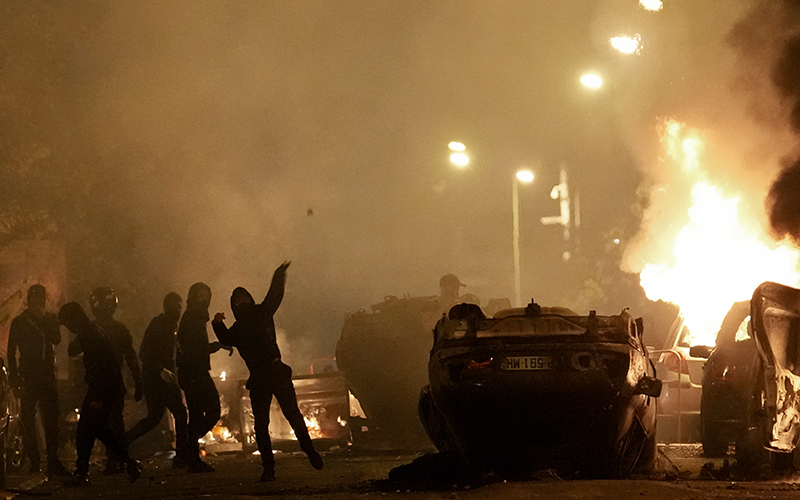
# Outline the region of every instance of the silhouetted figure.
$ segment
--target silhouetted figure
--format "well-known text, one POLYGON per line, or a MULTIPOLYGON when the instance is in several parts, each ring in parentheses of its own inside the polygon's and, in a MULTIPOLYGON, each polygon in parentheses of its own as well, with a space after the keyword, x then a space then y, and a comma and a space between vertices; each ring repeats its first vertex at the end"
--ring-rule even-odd
POLYGON ((190 472, 212 472, 214 468, 200 459, 198 440, 211 431, 220 418, 220 404, 218 391, 210 374, 210 354, 216 352, 223 347, 219 342, 209 343, 206 326, 209 320, 208 308, 211 300, 211 290, 206 284, 199 282, 192 285, 188 292, 186 310, 180 321, 177 337, 178 341, 177 363, 179 383, 184 392, 189 416, 187 434, 186 458, 190 472))
POLYGON ((261 455, 263 470, 261 481, 271 481, 275 479, 275 465, 269 433, 269 416, 272 397, 276 397, 284 415, 292 427, 302 450, 306 453, 312 466, 319 470, 323 468, 323 460, 314 448, 302 415, 298 407, 296 395, 292 382, 292 369, 282 362, 279 348, 277 344, 273 316, 280 304, 284 295, 286 272, 290 262, 286 261, 276 269, 267 295, 260 304, 256 304, 252 296, 246 289, 239 287, 234 290, 231 297, 231 308, 236 320, 229 330, 225 325, 223 313, 217 313, 212 324, 216 336, 223 344, 236 347, 251 373, 245 387, 250 390, 250 396, 255 423, 256 441, 261 455))
POLYGON ((440 294, 438 298, 440 303, 440 309, 444 312, 446 312, 459 301, 459 295, 460 287, 467 286, 462 283, 455 274, 446 274, 440 278, 439 284, 440 288, 440 294))
POLYGON ((126 392, 116 354, 108 335, 102 328, 92 323, 80 305, 75 302, 71 302, 64 305, 59 312, 58 320, 76 335, 83 352, 83 361, 85 369, 85 381, 89 387, 81 408, 77 427, 76 444, 77 457, 75 476, 76 481, 81 484, 90 484, 89 473, 89 460, 95 440, 99 439, 111 453, 125 465, 130 481, 133 482, 141 476, 142 470, 141 465, 138 461, 131 459, 121 438, 112 428, 111 422, 122 418, 123 400, 126 392))
POLYGON ((138 422, 126 435, 126 441, 130 443, 157 427, 167 409, 172 413, 175 423, 176 445, 176 456, 172 463, 174 467, 186 466, 187 413, 180 387, 177 382, 175 362, 176 332, 182 309, 182 299, 177 293, 171 292, 164 297, 163 304, 164 312, 152 319, 145 332, 140 349, 140 355, 142 362, 142 375, 144 391, 148 411, 147 416, 138 422))
MULTIPOLYGON (((106 333, 111 342, 118 365, 122 368, 123 364, 127 364, 135 385, 134 399, 138 402, 143 398, 142 376, 130 332, 126 326, 113 318, 118 305, 118 298, 111 287, 98 287, 90 294, 90 305, 92 313, 95 318, 94 323, 102 328, 106 333)), ((120 467, 120 460, 112 454, 107 454, 108 460, 103 474, 110 475, 124 472, 120 467)), ((112 420, 111 425, 121 440, 125 443, 125 433, 124 422, 121 411, 119 417, 112 420)), ((77 339, 69 345, 69 355, 78 356, 82 351, 77 339)))
POLYGON ((40 456, 38 436, 36 425, 36 406, 38 402, 45 434, 47 457, 47 476, 69 474, 58 458, 58 430, 59 410, 53 346, 59 344, 61 340, 60 328, 55 314, 45 312, 46 298, 46 288, 36 283, 27 290, 27 308, 12 321, 9 332, 7 352, 9 373, 11 385, 22 389, 21 396, 21 415, 26 449, 31 472, 38 472, 40 468, 40 456), (19 348, 19 365, 17 365, 17 352, 19 348))

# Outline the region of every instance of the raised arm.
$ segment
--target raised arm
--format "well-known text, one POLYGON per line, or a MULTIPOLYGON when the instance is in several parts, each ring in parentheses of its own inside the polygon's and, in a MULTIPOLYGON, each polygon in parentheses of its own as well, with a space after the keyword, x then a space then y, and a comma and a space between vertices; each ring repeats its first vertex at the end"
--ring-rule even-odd
POLYGON ((291 261, 285 261, 275 270, 269 290, 264 300, 260 305, 260 306, 264 308, 267 314, 272 315, 276 312, 280 305, 284 295, 287 269, 291 263, 291 261))

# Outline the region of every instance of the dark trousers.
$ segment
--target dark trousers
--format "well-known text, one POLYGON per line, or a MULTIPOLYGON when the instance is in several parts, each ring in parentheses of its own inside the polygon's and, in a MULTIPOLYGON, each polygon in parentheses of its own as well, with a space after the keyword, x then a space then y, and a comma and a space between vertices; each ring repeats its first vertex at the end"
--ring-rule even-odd
POLYGON ((179 454, 185 452, 187 440, 187 410, 184 404, 180 388, 176 382, 170 383, 161 379, 159 375, 144 376, 143 387, 148 411, 147 416, 138 422, 126 435, 126 441, 129 443, 141 437, 158 426, 164 415, 165 410, 169 410, 173 416, 175 423, 176 449, 179 454))
POLYGON ((37 428, 36 423, 36 408, 38 404, 45 433, 47 460, 48 466, 60 465, 58 457, 58 427, 59 413, 58 396, 56 386, 56 381, 54 377, 44 377, 38 378, 26 377, 21 395, 21 403, 20 414, 22 422, 25 442, 25 448, 32 465, 39 465, 41 459, 40 454, 37 428))
POLYGON ((180 386, 184 391, 188 413, 187 438, 186 452, 189 459, 199 458, 199 445, 198 440, 211 431, 220 418, 220 406, 219 395, 213 379, 207 371, 199 373, 188 373, 180 370, 178 375, 180 386))
POLYGON ((113 428, 112 423, 118 419, 122 421, 123 396, 118 396, 103 398, 99 408, 95 408, 87 395, 83 402, 77 427, 76 444, 77 454, 76 473, 88 473, 90 455, 96 439, 98 439, 104 444, 109 455, 114 457, 124 463, 131 462, 126 448, 120 437, 113 428))
POLYGON ((255 380, 251 377, 250 386, 250 395, 252 411, 254 416, 254 427, 257 445, 259 449, 264 468, 274 469, 274 460, 269 432, 270 412, 270 407, 273 395, 277 400, 283 414, 290 424, 303 451, 308 453, 314 450, 304 419, 298 407, 296 393, 292 381, 292 369, 287 365, 279 361, 263 376, 255 380))

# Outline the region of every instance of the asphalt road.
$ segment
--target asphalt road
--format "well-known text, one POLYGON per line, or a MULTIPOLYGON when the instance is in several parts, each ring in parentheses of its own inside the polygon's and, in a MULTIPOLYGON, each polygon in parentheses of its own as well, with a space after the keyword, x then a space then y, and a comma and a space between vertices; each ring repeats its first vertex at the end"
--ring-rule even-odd
POLYGON ((372 498, 394 497, 429 499, 570 499, 633 498, 680 499, 797 498, 800 494, 800 480, 760 481, 741 481, 702 479, 719 473, 723 464, 722 460, 709 460, 699 456, 699 446, 664 447, 659 472, 650 478, 627 480, 563 480, 549 470, 536 474, 534 479, 523 481, 452 485, 434 490, 411 489, 388 481, 389 471, 398 466, 411 462, 421 454, 408 452, 343 450, 324 453, 326 465, 323 471, 312 470, 303 454, 285 453, 277 455, 277 480, 272 483, 257 483, 260 473, 260 458, 254 455, 230 454, 207 458, 218 470, 205 474, 189 474, 184 470, 173 470, 166 458, 155 458, 145 461, 145 472, 140 480, 130 485, 125 476, 104 477, 99 471, 93 469, 92 486, 66 486, 56 481, 46 481, 42 474, 19 474, 9 476, 10 487, 0 494, 7 498, 37 496, 68 499, 111 498, 138 500, 172 498, 246 498, 276 496, 307 499, 372 498), (709 475, 709 465, 704 473, 701 468, 710 461, 714 467, 709 475))

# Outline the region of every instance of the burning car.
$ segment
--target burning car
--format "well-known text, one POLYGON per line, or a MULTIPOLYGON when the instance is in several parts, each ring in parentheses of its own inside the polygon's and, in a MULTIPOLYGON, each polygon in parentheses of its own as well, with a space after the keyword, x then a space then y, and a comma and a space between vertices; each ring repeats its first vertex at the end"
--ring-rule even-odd
POLYGON ((751 317, 752 331, 758 353, 751 379, 751 391, 747 400, 747 426, 749 449, 738 455, 756 465, 764 459, 759 454, 765 449, 772 453, 772 467, 791 469, 793 454, 800 438, 800 290, 771 282, 764 282, 754 292, 751 301, 751 317))
POLYGON ((487 319, 478 306, 463 304, 455 306, 436 324, 434 343, 429 362, 429 385, 423 389, 419 404, 420 417, 431 440, 440 451, 457 451, 469 464, 500 469, 508 467, 563 467, 582 476, 597 477, 625 477, 636 471, 646 471, 652 468, 656 454, 655 440, 657 401, 661 387, 642 341, 643 322, 632 318, 626 311, 614 316, 599 316, 593 310, 585 317, 565 308, 540 306, 533 302, 526 307, 507 309, 487 319))

